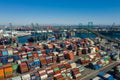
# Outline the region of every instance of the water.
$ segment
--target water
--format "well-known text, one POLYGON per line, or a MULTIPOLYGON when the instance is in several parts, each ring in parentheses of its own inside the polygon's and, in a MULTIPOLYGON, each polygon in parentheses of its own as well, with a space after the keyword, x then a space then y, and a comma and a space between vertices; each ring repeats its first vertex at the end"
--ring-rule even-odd
MULTIPOLYGON (((93 38, 97 37, 95 34, 89 33, 90 34, 86 33, 81 33, 83 34, 79 33, 76 33, 76 37, 87 38, 93 38)), ((111 34, 107 33, 109 34, 105 33, 107 34, 102 34, 102 35, 112 38, 116 38, 120 39, 120 33, 116 33, 114 34, 115 33, 111 34)), ((26 40, 32 36, 25 36, 23 37, 18 38, 18 42, 21 43, 29 42, 26 40)), ((35 34, 37 35, 32 35, 33 37, 38 36, 44 35, 42 34, 35 34)))

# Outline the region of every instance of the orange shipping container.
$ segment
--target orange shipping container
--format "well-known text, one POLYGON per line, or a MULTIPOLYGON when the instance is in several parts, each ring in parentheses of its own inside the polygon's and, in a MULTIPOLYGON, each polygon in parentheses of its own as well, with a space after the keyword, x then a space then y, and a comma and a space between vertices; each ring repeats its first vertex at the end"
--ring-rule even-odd
POLYGON ((11 74, 13 72, 12 67, 12 65, 11 64, 8 64, 3 66, 4 68, 4 72, 6 73, 10 72, 11 74))
POLYGON ((0 79, 1 80, 1 78, 4 78, 4 72, 3 67, 0 67, 0 79))
POLYGON ((95 49, 97 51, 100 49, 96 46, 95 49))

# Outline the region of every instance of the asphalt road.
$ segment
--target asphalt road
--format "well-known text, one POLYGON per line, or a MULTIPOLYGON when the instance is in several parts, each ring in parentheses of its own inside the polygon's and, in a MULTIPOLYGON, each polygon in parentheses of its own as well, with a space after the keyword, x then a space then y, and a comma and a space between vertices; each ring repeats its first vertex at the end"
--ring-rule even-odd
POLYGON ((95 70, 94 72, 90 73, 79 80, 89 80, 96 76, 97 76, 97 74, 101 71, 107 72, 108 71, 112 68, 119 64, 120 64, 120 62, 116 61, 114 61, 108 65, 104 67, 99 69, 100 70, 95 70))

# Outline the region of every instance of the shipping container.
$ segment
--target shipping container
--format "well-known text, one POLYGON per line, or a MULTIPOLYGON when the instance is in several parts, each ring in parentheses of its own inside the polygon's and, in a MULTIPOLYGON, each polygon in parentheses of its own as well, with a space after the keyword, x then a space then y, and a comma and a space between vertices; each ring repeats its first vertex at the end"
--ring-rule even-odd
POLYGON ((35 69, 41 68, 40 67, 40 60, 38 59, 34 59, 34 63, 35 69))
POLYGON ((15 55, 13 55, 14 61, 15 62, 20 59, 19 55, 17 54, 15 55))
POLYGON ((2 50, 2 54, 3 56, 7 56, 8 54, 7 50, 2 50))
POLYGON ((4 79, 4 75, 5 77, 4 72, 4 71, 3 67, 0 67, 0 80, 3 79, 4 79))
POLYGON ((33 60, 29 60, 28 59, 27 64, 29 71, 32 70, 36 69, 35 68, 35 66, 33 60))
POLYGON ((41 67, 43 67, 47 65, 47 61, 46 61, 45 57, 42 56, 39 58, 40 60, 41 67))
POLYGON ((38 72, 34 72, 30 74, 31 78, 31 80, 39 80, 39 73, 38 72))
POLYGON ((91 79, 92 80, 105 80, 103 79, 102 78, 98 76, 91 79))
POLYGON ((0 61, 1 59, 2 64, 7 64, 8 62, 7 56, 3 56, 5 57, 0 57, 0 61))
POLYGON ((23 62, 19 65, 19 69, 21 73, 29 72, 28 71, 28 67, 26 63, 27 62, 23 62))
POLYGON ((3 66, 5 75, 6 78, 10 78, 13 77, 13 72, 12 65, 11 64, 7 64, 3 66))
POLYGON ((13 63, 12 66, 13 71, 16 72, 18 68, 18 64, 17 63, 13 63))
POLYGON ((13 55, 13 49, 11 48, 12 49, 7 49, 8 55, 13 55))
POLYGON ((98 76, 104 79, 105 80, 114 80, 114 77, 111 75, 107 73, 103 72, 99 72, 98 76))
POLYGON ((14 76, 16 77, 12 77, 11 80, 22 80, 21 77, 22 76, 14 76))
POLYGON ((13 63, 14 61, 14 60, 13 56, 7 56, 8 63, 13 63))
POLYGON ((24 74, 26 75, 22 75, 22 80, 31 80, 30 75, 31 74, 24 74))

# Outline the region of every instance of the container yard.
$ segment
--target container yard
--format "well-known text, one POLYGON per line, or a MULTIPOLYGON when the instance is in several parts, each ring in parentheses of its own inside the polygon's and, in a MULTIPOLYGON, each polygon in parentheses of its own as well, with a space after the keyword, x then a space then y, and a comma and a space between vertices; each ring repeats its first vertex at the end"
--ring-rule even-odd
POLYGON ((120 80, 120 14, 120 0, 0 0, 0 80, 120 80))
POLYGON ((108 47, 115 47, 105 39, 101 40, 99 39, 101 38, 76 38, 71 36, 65 35, 67 36, 63 38, 65 39, 56 39, 56 37, 52 37, 47 41, 35 43, 28 43, 20 44, 17 46, 12 46, 8 45, 4 46, 5 45, 0 45, 0 80, 119 80, 119 65, 120 63, 118 59, 118 53, 110 48, 108 47), (107 72, 114 67, 114 73, 117 75, 113 75, 108 73, 107 72))

